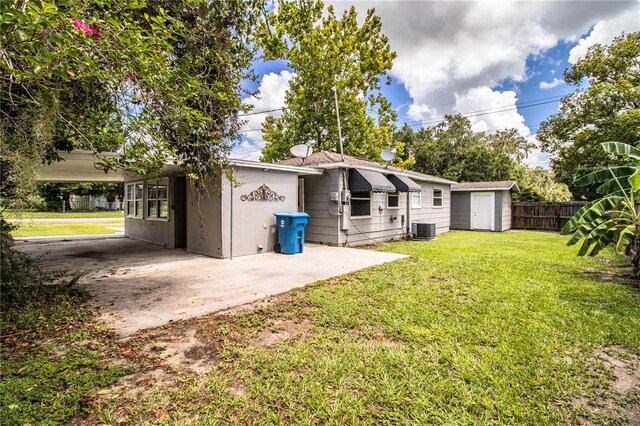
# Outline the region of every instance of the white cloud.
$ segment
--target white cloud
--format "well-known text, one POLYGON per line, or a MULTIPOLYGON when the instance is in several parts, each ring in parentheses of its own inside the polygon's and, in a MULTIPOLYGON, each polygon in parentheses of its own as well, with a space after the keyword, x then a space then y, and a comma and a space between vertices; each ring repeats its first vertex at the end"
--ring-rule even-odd
POLYGON ((286 70, 282 70, 279 74, 273 73, 265 74, 262 79, 258 88, 259 93, 257 97, 244 100, 254 107, 248 116, 244 117, 246 121, 242 129, 245 133, 242 142, 233 149, 231 155, 233 158, 253 160, 258 160, 260 157, 260 153, 266 142, 262 138, 262 123, 267 116, 280 116, 281 112, 277 111, 261 114, 252 114, 256 112, 275 110, 283 107, 286 90, 288 89, 289 81, 293 78, 294 74, 286 70))
POLYGON ((524 118, 517 112, 516 107, 517 97, 515 92, 511 91, 505 91, 503 92, 495 91, 488 87, 480 87, 468 90, 464 95, 456 95, 456 102, 453 108, 454 112, 460 113, 469 117, 474 131, 486 131, 490 132, 507 129, 514 128, 523 136, 529 136, 530 131, 524 122, 524 118))
POLYGON ((539 88, 545 90, 550 89, 556 87, 565 82, 561 79, 555 78, 553 78, 553 80, 549 82, 541 81, 539 84, 539 88))
POLYGON ((630 33, 640 30, 640 11, 636 3, 636 7, 629 13, 622 14, 610 20, 599 20, 595 25, 587 37, 580 39, 578 43, 570 52, 568 61, 573 64, 586 55, 588 48, 598 43, 603 45, 610 44, 612 40, 623 32, 630 33))
MULTIPOLYGON (((463 2, 458 1, 404 2, 354 2, 361 20, 368 8, 374 7, 383 24, 382 32, 389 37, 391 47, 398 53, 391 74, 403 83, 413 101, 408 113, 411 119, 419 121, 427 120, 462 109, 460 102, 471 102, 478 108, 489 108, 500 95, 490 89, 503 80, 523 81, 527 79, 526 61, 529 56, 539 54, 554 46, 561 40, 576 40, 597 22, 602 22, 593 30, 596 35, 607 29, 613 35, 624 21, 625 28, 634 18, 637 26, 638 1, 545 1, 513 2, 507 1, 463 2), (477 94, 490 92, 490 97, 483 102, 477 94)), ((509 114, 497 114, 509 122, 517 122, 516 112, 509 114)), ((350 7, 351 3, 337 1, 332 3, 340 10, 350 7)), ((488 127, 497 124, 487 116, 475 122, 484 121, 488 127)), ((530 133, 522 126, 518 126, 525 136, 530 133)))

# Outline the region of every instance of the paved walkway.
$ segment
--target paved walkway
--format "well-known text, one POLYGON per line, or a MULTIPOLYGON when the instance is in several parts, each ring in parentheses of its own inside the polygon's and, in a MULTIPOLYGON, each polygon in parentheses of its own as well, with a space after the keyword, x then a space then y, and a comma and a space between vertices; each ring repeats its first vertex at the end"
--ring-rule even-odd
POLYGON ((320 280, 406 257, 402 255, 368 250, 306 244, 304 253, 293 255, 269 253, 235 258, 231 260, 221 260, 125 238, 83 239, 35 244, 31 243, 18 243, 19 249, 33 254, 50 253, 43 263, 46 268, 91 271, 81 280, 92 295, 91 303, 102 308, 103 318, 122 336, 133 334, 139 330, 163 325, 171 321, 194 317, 248 303, 320 280))

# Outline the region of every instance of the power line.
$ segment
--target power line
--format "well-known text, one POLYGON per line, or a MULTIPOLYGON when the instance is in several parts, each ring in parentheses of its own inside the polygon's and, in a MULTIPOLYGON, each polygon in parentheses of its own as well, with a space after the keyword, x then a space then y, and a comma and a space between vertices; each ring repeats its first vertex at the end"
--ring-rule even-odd
MULTIPOLYGON (((494 107, 487 109, 472 111, 461 114, 461 115, 468 118, 491 114, 494 113, 505 112, 553 103, 561 100, 563 96, 549 96, 551 97, 540 98, 516 102, 515 106, 506 106, 508 105, 494 107), (545 102, 537 102, 539 101, 547 101, 545 102)), ((403 123, 412 126, 423 124, 433 124, 444 120, 445 116, 441 116, 422 121, 406 121, 403 123)), ((272 109, 259 111, 255 111, 243 114, 237 116, 242 117, 263 114, 285 110, 284 107, 272 109)), ((248 130, 242 130, 241 133, 259 130, 262 129, 250 129, 248 130)))

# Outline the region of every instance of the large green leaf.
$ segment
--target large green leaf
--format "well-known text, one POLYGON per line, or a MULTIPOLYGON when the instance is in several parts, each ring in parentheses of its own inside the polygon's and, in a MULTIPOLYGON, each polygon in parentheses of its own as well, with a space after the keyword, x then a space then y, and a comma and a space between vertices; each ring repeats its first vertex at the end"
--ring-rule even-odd
POLYGON ((638 231, 637 230, 636 226, 632 225, 628 225, 618 234, 618 240, 616 246, 616 253, 623 254, 628 246, 634 239, 638 231))
POLYGON ((606 142, 601 144, 602 148, 607 152, 631 158, 640 161, 640 150, 631 145, 619 142, 606 142))
POLYGON ((584 186, 604 182, 608 183, 613 180, 615 186, 615 181, 612 176, 614 176, 619 179, 626 179, 637 171, 637 167, 629 166, 619 166, 601 170, 590 173, 575 180, 574 183, 577 186, 584 186))
POLYGON ((563 235, 567 235, 575 231, 579 226, 602 217, 606 217, 610 211, 623 201, 625 196, 608 196, 591 202, 579 209, 563 228, 560 233, 563 235))

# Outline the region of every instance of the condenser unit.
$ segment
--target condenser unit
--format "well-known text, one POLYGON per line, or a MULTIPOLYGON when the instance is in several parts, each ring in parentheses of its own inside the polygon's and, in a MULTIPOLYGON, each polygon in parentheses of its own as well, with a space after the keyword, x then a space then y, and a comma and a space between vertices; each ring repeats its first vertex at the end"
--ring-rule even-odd
POLYGON ((430 240, 436 237, 436 223, 422 223, 418 222, 416 223, 412 223, 412 233, 414 239, 426 240, 430 240))

